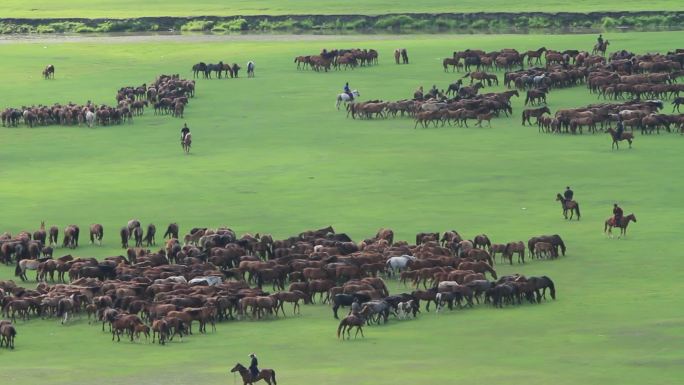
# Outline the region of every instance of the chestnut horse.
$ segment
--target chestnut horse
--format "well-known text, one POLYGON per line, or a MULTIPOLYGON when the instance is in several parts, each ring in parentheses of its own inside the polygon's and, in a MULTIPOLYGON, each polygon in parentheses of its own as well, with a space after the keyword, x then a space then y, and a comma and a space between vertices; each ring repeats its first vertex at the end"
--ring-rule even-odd
POLYGON ((633 134, 629 132, 622 132, 619 138, 617 137, 617 133, 613 128, 609 128, 607 131, 611 136, 613 141, 612 144, 611 149, 615 149, 616 147, 619 151, 619 142, 623 140, 627 140, 629 144, 629 147, 631 150, 632 146, 632 142, 634 138, 633 134))
POLYGON ((616 227, 620 228, 620 236, 626 236, 626 232, 629 222, 633 221, 634 223, 638 221, 633 213, 626 216, 624 216, 620 219, 620 223, 616 224, 613 217, 608 218, 605 222, 604 227, 604 234, 606 231, 611 238, 612 236, 612 227, 616 227))
POLYGON ((90 244, 94 244, 96 240, 100 246, 102 245, 103 231, 103 226, 100 224, 94 224, 90 226, 90 244))
POLYGON ((559 193, 558 193, 555 201, 560 201, 562 206, 564 218, 568 220, 568 210, 570 213, 570 221, 573 217, 573 214, 576 213, 577 215, 577 220, 580 220, 580 211, 578 203, 574 200, 566 201, 564 197, 559 193))
POLYGON ((261 369, 256 377, 253 377, 249 370, 238 362, 231 370, 231 374, 237 372, 241 375, 243 381, 243 385, 250 385, 263 379, 267 384, 272 385, 270 384, 277 385, 276 378, 276 372, 272 369, 261 369))

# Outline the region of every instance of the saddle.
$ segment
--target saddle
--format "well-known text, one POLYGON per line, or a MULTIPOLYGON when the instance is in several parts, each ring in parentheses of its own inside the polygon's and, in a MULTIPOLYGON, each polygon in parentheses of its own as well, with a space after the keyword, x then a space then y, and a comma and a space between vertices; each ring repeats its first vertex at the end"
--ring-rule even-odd
POLYGON ((350 92, 345 92, 345 94, 349 97, 350 101, 353 101, 354 99, 354 97, 352 93, 350 92))

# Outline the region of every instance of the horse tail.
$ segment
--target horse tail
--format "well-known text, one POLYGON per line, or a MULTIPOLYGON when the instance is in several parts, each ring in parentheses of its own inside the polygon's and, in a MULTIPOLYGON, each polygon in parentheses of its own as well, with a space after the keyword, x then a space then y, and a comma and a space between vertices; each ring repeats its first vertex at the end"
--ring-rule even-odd
POLYGON ((555 287, 553 282, 549 277, 545 276, 541 277, 545 279, 549 282, 548 283, 551 297, 555 300, 556 298, 555 287))
POLYGON ((277 385, 276 377, 276 373, 275 370, 272 370, 272 376, 273 384, 276 385, 277 385))
POLYGON ((468 72, 460 79, 464 79, 470 76, 470 72, 468 72))

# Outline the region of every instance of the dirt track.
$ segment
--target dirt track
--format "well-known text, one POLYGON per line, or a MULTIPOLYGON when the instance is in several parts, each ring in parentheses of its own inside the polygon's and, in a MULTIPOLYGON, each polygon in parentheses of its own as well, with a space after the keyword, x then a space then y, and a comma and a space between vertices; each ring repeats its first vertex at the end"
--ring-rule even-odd
POLYGON ((162 42, 181 42, 185 43, 235 41, 328 41, 351 40, 393 40, 408 39, 416 35, 361 35, 357 34, 341 35, 286 34, 251 34, 239 35, 185 34, 114 34, 80 35, 45 34, 43 35, 0 35, 0 44, 15 44, 34 43, 38 44, 73 43, 103 43, 112 44, 162 42))

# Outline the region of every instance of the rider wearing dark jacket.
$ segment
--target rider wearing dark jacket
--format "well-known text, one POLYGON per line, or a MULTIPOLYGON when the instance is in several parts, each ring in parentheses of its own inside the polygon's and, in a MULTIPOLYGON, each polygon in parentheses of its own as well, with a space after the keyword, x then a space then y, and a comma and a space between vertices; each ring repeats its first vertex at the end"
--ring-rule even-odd
POLYGON ((602 37, 602 35, 601 33, 597 39, 597 42, 599 47, 602 47, 604 41, 602 37))
POLYGON ((181 141, 182 143, 185 139, 185 137, 190 131, 191 130, 187 127, 187 123, 185 123, 181 130, 181 141))
POLYGON ((620 223, 623 216, 623 212, 622 208, 619 207, 617 203, 615 203, 614 206, 613 210, 614 218, 614 224, 615 226, 619 226, 620 223))
POLYGON ((616 132, 616 138, 614 139, 620 140, 621 138, 621 136, 624 131, 624 125, 621 117, 618 113, 617 117, 616 132))
POLYGON ((249 368, 251 374, 253 378, 258 376, 259 375, 258 362, 256 355, 252 353, 248 356, 251 358, 251 362, 249 368))
POLYGON ((568 202, 572 201, 574 194, 574 192, 569 188, 571 187, 567 186, 565 191, 564 194, 565 201, 568 202))

